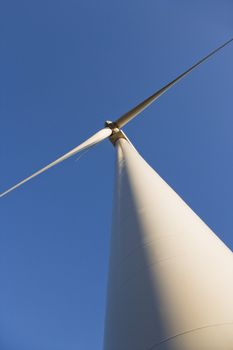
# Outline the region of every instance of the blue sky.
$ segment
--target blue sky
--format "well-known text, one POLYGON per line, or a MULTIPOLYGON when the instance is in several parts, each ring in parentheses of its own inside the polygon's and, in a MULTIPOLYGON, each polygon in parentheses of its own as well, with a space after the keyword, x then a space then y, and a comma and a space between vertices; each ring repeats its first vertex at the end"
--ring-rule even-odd
MULTIPOLYGON (((2 191, 75 146, 102 126, 106 119, 114 119, 180 73, 204 55, 233 36, 233 3, 229 0, 156 0, 99 1, 75 0, 2 0, 0 7, 1 48, 0 63, 0 87, 1 129, 0 148, 1 164, 0 187, 2 191)), ((74 157, 0 200, 1 219, 0 242, 0 346, 2 350, 102 350, 104 315, 112 209, 112 198, 114 178, 114 148, 106 141, 76 161, 74 157)), ((171 90, 124 129, 128 136, 143 156, 217 234, 229 247, 233 247, 233 217, 232 213, 233 195, 232 136, 233 44, 223 50, 171 90)))

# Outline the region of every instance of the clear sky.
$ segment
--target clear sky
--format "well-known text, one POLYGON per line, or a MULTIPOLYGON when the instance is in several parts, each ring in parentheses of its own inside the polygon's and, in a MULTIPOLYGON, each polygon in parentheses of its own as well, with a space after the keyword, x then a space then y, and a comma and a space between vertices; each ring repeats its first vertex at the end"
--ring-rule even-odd
MULTIPOLYGON (((229 0, 98 0, 2 0, 0 7, 0 83, 1 129, 0 147, 1 157, 0 187, 2 191, 75 146, 102 126, 106 119, 114 119, 180 73, 204 55, 233 36, 233 2, 229 0)), ((102 350, 104 317, 114 176, 114 147, 106 141, 76 161, 74 157, 0 200, 0 350, 102 350)), ((233 185, 233 139, 232 135, 233 121, 233 44, 223 50, 171 90, 125 129, 128 136, 142 155, 229 247, 233 248, 233 185)))

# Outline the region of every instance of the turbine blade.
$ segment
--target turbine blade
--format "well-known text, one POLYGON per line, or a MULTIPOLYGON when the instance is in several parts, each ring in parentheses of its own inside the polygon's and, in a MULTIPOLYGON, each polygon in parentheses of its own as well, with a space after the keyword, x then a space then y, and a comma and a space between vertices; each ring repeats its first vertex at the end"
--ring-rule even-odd
POLYGON ((78 153, 93 146, 107 138, 112 134, 112 130, 109 128, 104 128, 96 133, 85 141, 76 147, 65 154, 46 166, 31 175, 18 183, 4 192, 0 194, 0 198, 19 187, 30 180, 35 177, 61 162, 78 153))
POLYGON ((223 48, 229 44, 233 41, 233 38, 232 38, 214 50, 206 56, 197 62, 193 65, 187 70, 181 74, 176 78, 157 91, 146 99, 140 103, 135 107, 117 119, 114 123, 118 128, 120 128, 127 124, 127 123, 139 114, 144 110, 164 93, 168 90, 179 81, 183 78, 209 58, 223 48))

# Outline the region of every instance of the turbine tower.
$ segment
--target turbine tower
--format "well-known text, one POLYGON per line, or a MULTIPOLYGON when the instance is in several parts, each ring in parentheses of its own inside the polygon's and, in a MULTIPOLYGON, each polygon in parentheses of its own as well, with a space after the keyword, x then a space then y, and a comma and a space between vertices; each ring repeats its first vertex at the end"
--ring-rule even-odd
POLYGON ((126 124, 140 113, 172 86, 221 49, 233 41, 233 37, 199 61, 186 71, 132 109, 113 122, 106 121, 104 128, 77 147, 22 181, 0 195, 2 197, 31 179, 73 155, 96 144, 109 137, 117 151, 115 195, 112 232, 105 327, 104 350, 233 350, 233 254, 224 244, 208 227, 160 177, 144 160, 137 152, 121 129, 126 124))
POLYGON ((208 227, 160 177, 125 139, 119 138, 116 142, 117 157, 116 166, 116 178, 115 195, 108 289, 108 301, 106 315, 104 350, 225 350, 233 349, 233 254, 208 227))

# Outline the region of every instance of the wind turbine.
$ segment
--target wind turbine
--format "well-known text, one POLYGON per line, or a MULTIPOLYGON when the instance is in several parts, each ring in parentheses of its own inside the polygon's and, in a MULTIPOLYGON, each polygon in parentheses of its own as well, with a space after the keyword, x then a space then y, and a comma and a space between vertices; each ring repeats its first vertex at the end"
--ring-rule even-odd
POLYGON ((104 346, 104 350, 233 350, 233 254, 204 223, 140 156, 121 129, 124 126, 179 81, 220 50, 232 42, 232 38, 203 58, 166 85, 113 122, 107 121, 104 128, 64 155, 7 190, 0 195, 2 197, 48 169, 76 154, 97 144, 108 137, 115 146, 117 151, 115 196, 109 274, 104 346))

